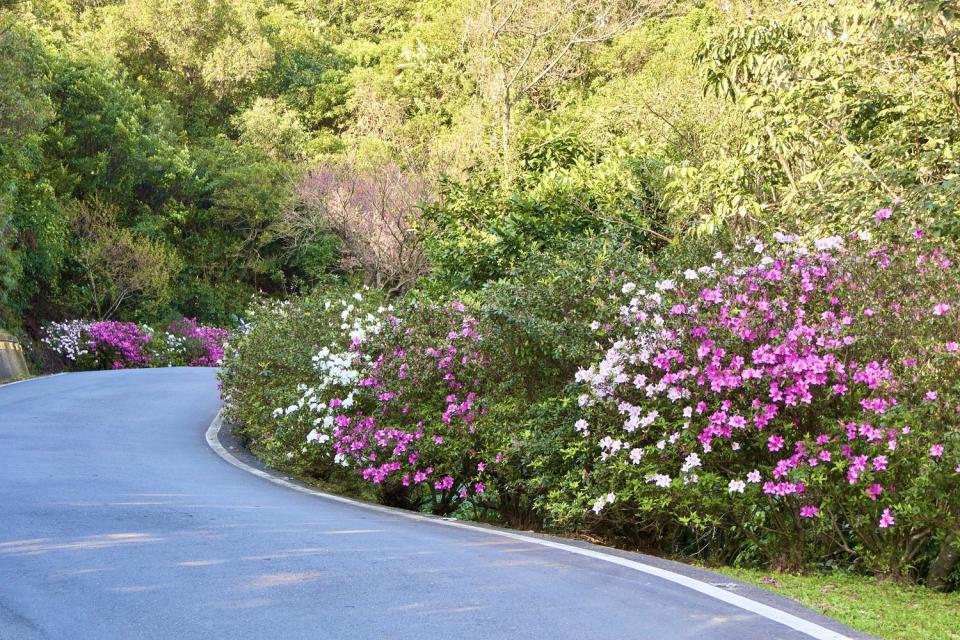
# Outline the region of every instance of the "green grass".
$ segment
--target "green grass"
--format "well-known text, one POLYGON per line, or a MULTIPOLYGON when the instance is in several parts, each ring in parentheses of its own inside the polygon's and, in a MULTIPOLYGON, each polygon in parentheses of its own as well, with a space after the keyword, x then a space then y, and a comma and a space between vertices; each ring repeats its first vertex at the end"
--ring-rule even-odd
POLYGON ((922 587, 875 581, 871 578, 844 573, 830 574, 796 575, 765 571, 722 567, 714 570, 794 599, 853 628, 890 640, 960 640, 960 593, 941 594, 922 587))

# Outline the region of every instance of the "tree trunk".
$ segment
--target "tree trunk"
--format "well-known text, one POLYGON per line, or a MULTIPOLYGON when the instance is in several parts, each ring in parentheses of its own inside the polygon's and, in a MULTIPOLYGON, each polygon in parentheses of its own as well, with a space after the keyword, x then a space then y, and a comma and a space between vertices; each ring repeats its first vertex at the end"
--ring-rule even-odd
POLYGON ((947 535, 943 541, 937 556, 931 565, 927 579, 927 587, 938 590, 944 590, 947 586, 947 580, 953 569, 960 560, 960 530, 954 530, 947 535))
POLYGON ((511 131, 512 97, 510 93, 510 88, 507 82, 505 68, 500 66, 501 98, 501 160, 502 174, 501 179, 502 183, 505 188, 509 187, 512 181, 512 177, 511 146, 510 141, 511 131))

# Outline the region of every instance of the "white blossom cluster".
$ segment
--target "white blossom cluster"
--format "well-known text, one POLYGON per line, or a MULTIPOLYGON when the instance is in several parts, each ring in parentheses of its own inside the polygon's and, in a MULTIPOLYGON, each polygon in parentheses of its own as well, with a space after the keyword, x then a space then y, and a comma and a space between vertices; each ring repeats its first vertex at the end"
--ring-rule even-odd
POLYGON ((79 357, 89 354, 89 346, 82 336, 83 333, 90 324, 90 321, 78 320, 51 323, 47 329, 46 336, 41 341, 49 346, 52 350, 71 362, 76 362, 79 357))
POLYGON ((324 309, 336 313, 340 321, 338 328, 342 335, 332 345, 323 347, 311 358, 318 376, 309 384, 299 384, 297 389, 301 397, 288 407, 275 409, 272 416, 279 418, 305 412, 312 416, 313 428, 307 436, 307 441, 322 444, 330 440, 335 417, 340 409, 353 407, 360 390, 357 385, 370 364, 369 358, 358 348, 368 337, 379 333, 383 325, 382 315, 393 310, 393 306, 377 308, 376 314, 366 312, 357 304, 363 301, 363 294, 357 291, 350 298, 324 302, 324 309))

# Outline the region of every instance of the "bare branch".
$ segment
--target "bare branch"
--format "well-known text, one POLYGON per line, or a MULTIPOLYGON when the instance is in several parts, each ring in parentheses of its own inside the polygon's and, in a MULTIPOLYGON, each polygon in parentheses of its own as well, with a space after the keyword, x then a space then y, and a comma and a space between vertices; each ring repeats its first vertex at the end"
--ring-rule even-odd
POLYGON ((421 224, 420 205, 433 199, 435 188, 433 182, 420 174, 403 171, 394 163, 363 170, 348 161, 339 164, 322 166, 308 173, 298 188, 299 204, 284 213, 279 231, 291 248, 297 248, 327 233, 335 235, 342 244, 342 263, 345 267, 362 269, 366 282, 385 285, 393 294, 405 289, 428 270, 428 260, 415 230, 421 224))

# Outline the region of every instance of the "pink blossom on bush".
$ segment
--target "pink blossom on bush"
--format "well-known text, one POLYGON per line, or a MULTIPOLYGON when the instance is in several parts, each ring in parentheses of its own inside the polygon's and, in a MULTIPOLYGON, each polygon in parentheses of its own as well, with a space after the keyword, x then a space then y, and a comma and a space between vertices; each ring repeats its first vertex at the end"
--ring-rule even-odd
POLYGON ((814 505, 805 505, 801 507, 800 512, 801 517, 806 518, 814 518, 818 516, 820 512, 819 508, 814 505))
MULTIPOLYGON (((944 475, 943 465, 921 464, 929 456, 957 460, 956 436, 940 440, 938 434, 957 433, 960 423, 954 408, 958 399, 952 383, 960 373, 955 324, 949 312, 960 302, 960 275, 955 246, 921 233, 900 237, 885 235, 876 241, 867 234, 819 239, 811 249, 793 241, 769 248, 754 241, 695 270, 685 266, 656 276, 676 283, 673 288, 632 287, 621 300, 619 329, 614 329, 602 359, 577 374, 576 382, 587 388, 578 401, 591 430, 580 435, 594 441, 629 439, 631 447, 605 451, 588 474, 592 492, 614 488, 623 502, 649 500, 650 482, 679 473, 684 482, 673 484, 679 512, 689 511, 692 495, 704 495, 748 517, 747 502, 782 515, 762 519, 764 528, 775 526, 781 543, 796 535, 789 512, 809 519, 814 500, 877 557, 903 552, 901 548, 860 532, 863 527, 877 527, 876 502, 884 509, 881 527, 892 527, 895 505, 918 500, 940 504, 960 488, 954 475, 944 475), (750 481, 762 481, 759 495, 728 490, 746 474, 750 481), (695 477, 683 463, 695 451, 701 458, 695 477), (647 452, 637 465, 626 453, 635 449, 647 452), (658 418, 642 426, 637 417, 655 411, 658 418), (932 496, 928 483, 941 488, 932 496)), ((940 527, 931 514, 941 508, 903 510, 927 532, 940 527)))
POLYGON ((888 528, 894 525, 896 521, 889 508, 885 508, 878 524, 879 528, 888 528))
POLYGON ((479 324, 462 303, 455 302, 448 305, 413 306, 401 317, 390 317, 378 334, 367 340, 355 342, 352 348, 359 359, 361 353, 370 360, 369 370, 358 386, 370 392, 351 407, 343 406, 338 399, 331 400, 328 405, 338 411, 331 434, 333 451, 337 459, 362 466, 361 477, 375 484, 390 487, 398 484, 410 492, 421 491, 434 494, 431 507, 438 513, 447 513, 469 495, 483 493, 486 486, 476 478, 485 472, 486 463, 478 458, 481 445, 475 423, 485 411, 481 395, 481 374, 487 360, 481 349, 482 334, 479 324))
POLYGON ((113 369, 134 368, 148 366, 149 355, 145 346, 150 342, 151 336, 143 331, 140 326, 132 322, 102 321, 92 323, 87 327, 88 345, 101 361, 113 369))
POLYGON ((223 362, 224 352, 224 345, 229 335, 228 331, 217 327, 200 325, 195 318, 183 318, 170 324, 167 330, 168 334, 196 341, 199 345, 202 352, 188 362, 187 366, 208 367, 218 366, 223 362))

